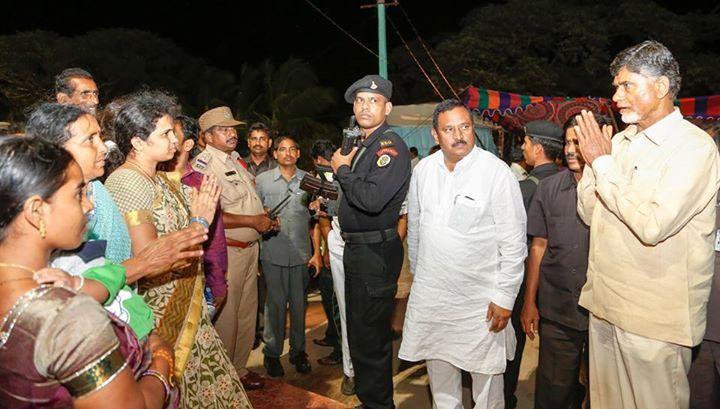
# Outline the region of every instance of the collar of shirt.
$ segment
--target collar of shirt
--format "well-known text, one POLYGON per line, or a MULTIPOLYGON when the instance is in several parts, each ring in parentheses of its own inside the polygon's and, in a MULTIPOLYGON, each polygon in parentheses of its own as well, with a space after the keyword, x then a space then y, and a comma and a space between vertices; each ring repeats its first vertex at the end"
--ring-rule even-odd
POLYGON ((267 154, 263 160, 261 162, 256 164, 252 159, 251 155, 249 155, 243 159, 248 165, 253 167, 254 168, 259 168, 263 166, 269 166, 270 164, 271 158, 269 154, 267 154))
POLYGON ((534 167, 529 173, 530 176, 539 176, 546 172, 549 172, 556 173, 557 169, 557 165, 552 162, 550 162, 534 167))
POLYGON ((678 121, 682 120, 683 118, 678 108, 676 106, 672 112, 660 120, 641 132, 637 133, 637 125, 630 125, 626 130, 622 132, 623 137, 631 141, 642 135, 643 135, 658 146, 662 144, 671 134, 678 121))
MULTIPOLYGON (((269 171, 272 172, 273 181, 276 181, 283 177, 279 166, 269 171)), ((292 182, 293 180, 298 178, 298 168, 296 167, 293 175, 289 182, 292 182)))
POLYGON ((225 163, 229 157, 235 160, 235 159, 239 157, 239 153, 238 155, 237 152, 233 151, 229 154, 222 151, 208 144, 205 149, 209 152, 217 159, 221 161, 221 163, 225 163))
POLYGON ((386 123, 388 122, 383 122, 383 124, 378 128, 369 136, 362 141, 361 145, 366 147, 367 148, 373 144, 379 137, 379 135, 380 135, 386 131, 389 127, 390 126, 386 123))
POLYGON ((436 162, 445 172, 457 174, 458 173, 462 173, 465 168, 469 167, 473 163, 474 159, 477 155, 477 147, 474 147, 468 154, 455 164, 454 170, 452 172, 446 167, 444 155, 440 150, 440 153, 437 157, 436 162))
POLYGON ((574 176, 574 172, 568 169, 567 169, 561 173, 563 173, 563 179, 560 186, 560 191, 565 191, 573 189, 576 189, 577 182, 574 176))

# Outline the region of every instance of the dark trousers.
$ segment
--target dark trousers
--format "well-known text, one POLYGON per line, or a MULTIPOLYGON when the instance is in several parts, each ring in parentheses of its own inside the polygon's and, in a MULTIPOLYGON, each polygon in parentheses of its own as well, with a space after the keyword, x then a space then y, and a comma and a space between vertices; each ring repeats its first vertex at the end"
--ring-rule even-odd
POLYGON ((522 357, 526 340, 526 335, 522 329, 520 317, 524 303, 525 284, 523 283, 516 298, 516 301, 512 312, 511 319, 517 342, 515 354, 513 360, 508 360, 504 374, 503 373, 505 409, 514 409, 517 405, 517 399, 514 394, 517 388, 522 357))
POLYGON ((271 358, 278 358, 282 355, 286 330, 286 320, 288 309, 290 314, 290 358, 305 352, 305 321, 307 302, 306 290, 310 279, 306 265, 290 266, 280 266, 265 262, 263 266, 267 287, 265 306, 265 325, 263 333, 263 337, 265 344, 263 351, 264 355, 271 358))
POLYGON ((392 340, 390 320, 392 314, 398 278, 403 263, 403 245, 396 235, 394 238, 379 243, 365 244, 346 242, 344 250, 343 262, 345 271, 345 287, 348 340, 352 362, 354 367, 356 394, 365 407, 370 409, 383 408, 394 408, 392 374, 392 340))
POLYGON ((585 395, 585 387, 579 382, 580 370, 583 360, 587 361, 588 345, 588 331, 581 331, 541 318, 539 327, 540 347, 538 366, 536 376, 535 409, 580 409, 585 395))
POLYGON ((325 332, 325 339, 328 344, 333 347, 333 353, 340 357, 342 353, 341 345, 340 318, 338 304, 336 300, 334 289, 333 280, 330 269, 323 267, 319 276, 319 283, 322 305, 328 321, 327 328, 325 332))
POLYGON ((693 360, 688 375, 690 387, 690 408, 696 409, 715 408, 720 408, 720 343, 707 340, 703 340, 701 344, 693 350, 693 360))
POLYGON ((260 262, 259 265, 260 274, 257 280, 257 288, 258 306, 256 318, 256 337, 262 338, 263 331, 264 327, 264 319, 265 303, 267 291, 267 288, 262 268, 262 262, 260 262))

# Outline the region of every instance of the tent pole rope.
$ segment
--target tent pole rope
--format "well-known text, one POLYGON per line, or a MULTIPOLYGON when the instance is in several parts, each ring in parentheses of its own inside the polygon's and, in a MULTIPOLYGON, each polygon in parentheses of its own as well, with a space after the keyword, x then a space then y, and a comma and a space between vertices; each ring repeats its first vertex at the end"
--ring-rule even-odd
POLYGON ((409 24, 431 61, 449 89, 450 89, 456 99, 461 100, 460 96, 458 94, 454 88, 450 83, 443 71, 437 62, 424 41, 421 37, 415 26, 412 22, 409 16, 400 2, 398 5, 405 18, 409 24))
POLYGON ((325 13, 309 0, 305 0, 306 2, 326 19, 341 31, 366 50, 373 55, 379 59, 379 55, 343 28, 325 13))
POLYGON ((434 90, 439 97, 443 100, 445 99, 444 97, 422 66, 417 58, 414 54, 394 23, 388 14, 387 18, 391 25, 394 30, 400 39, 406 49, 414 61, 434 90))

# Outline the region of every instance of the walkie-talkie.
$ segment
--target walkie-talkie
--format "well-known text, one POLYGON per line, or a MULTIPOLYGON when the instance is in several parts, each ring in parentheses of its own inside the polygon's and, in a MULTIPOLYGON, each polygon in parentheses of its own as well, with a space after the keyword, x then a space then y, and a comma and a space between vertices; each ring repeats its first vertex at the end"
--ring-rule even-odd
POLYGON ((341 155, 348 155, 357 144, 358 139, 363 135, 363 131, 357 126, 354 115, 350 117, 349 126, 343 130, 343 139, 340 151, 341 155))

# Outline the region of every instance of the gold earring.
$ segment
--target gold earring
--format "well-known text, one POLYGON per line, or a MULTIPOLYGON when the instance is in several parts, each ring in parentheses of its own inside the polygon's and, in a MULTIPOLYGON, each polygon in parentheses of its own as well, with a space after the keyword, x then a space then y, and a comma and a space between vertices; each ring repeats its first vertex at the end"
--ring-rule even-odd
POLYGON ((41 219, 39 223, 39 227, 38 229, 41 237, 43 240, 46 236, 46 225, 43 219, 41 219))

